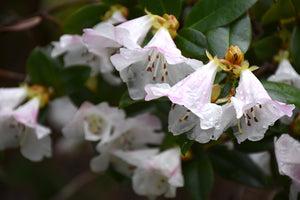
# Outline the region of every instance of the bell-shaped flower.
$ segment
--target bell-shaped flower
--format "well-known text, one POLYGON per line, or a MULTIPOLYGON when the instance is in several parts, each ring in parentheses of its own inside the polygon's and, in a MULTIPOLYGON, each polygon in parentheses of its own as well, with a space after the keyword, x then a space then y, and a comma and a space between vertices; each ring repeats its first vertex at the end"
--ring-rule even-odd
POLYGON ((152 25, 152 17, 147 15, 142 17, 131 20, 123 23, 115 27, 111 23, 104 22, 94 27, 94 29, 84 29, 83 39, 85 44, 90 52, 98 56, 101 68, 106 69, 106 71, 114 69, 110 60, 111 55, 116 54, 119 48, 123 46, 127 48, 137 48, 143 41, 147 33, 152 25))
MULTIPOLYGON (((97 146, 97 151, 101 154, 90 161, 92 170, 98 172, 106 170, 110 162, 113 158, 112 154, 117 150, 131 151, 131 150, 147 148, 148 144, 154 145, 158 145, 162 142, 164 135, 163 133, 159 133, 155 132, 162 129, 160 120, 156 117, 152 115, 147 114, 143 114, 132 118, 129 118, 116 125, 114 130, 110 136, 111 137, 104 142, 100 142, 97 146)), ((115 158, 114 163, 117 162, 115 158)))
POLYGON ((73 138, 84 139, 94 141, 100 140, 104 141, 110 137, 110 134, 114 126, 121 122, 125 117, 124 111, 114 107, 110 107, 106 102, 101 103, 97 105, 92 105, 94 104, 88 102, 84 102, 80 107, 71 120, 66 124, 62 130, 63 135, 68 138, 73 138))
POLYGON ((146 84, 153 83, 168 83, 172 86, 173 85, 198 68, 202 66, 202 62, 193 59, 189 59, 182 56, 181 51, 177 48, 168 31, 168 30, 162 27, 157 32, 148 44, 143 48, 128 49, 122 48, 120 49, 120 53, 112 56, 111 61, 119 72, 123 81, 127 83, 130 97, 135 100, 144 98, 146 94, 144 88, 146 84))
POLYGON ((180 148, 174 148, 165 151, 158 154, 153 154, 156 150, 148 150, 149 154, 146 150, 140 150, 129 152, 119 151, 115 152, 115 155, 127 162, 137 167, 134 172, 132 179, 134 191, 139 195, 146 196, 150 198, 156 197, 162 195, 169 198, 174 198, 176 195, 176 187, 183 187, 184 182, 183 177, 181 170, 180 148))
POLYGON ((190 140, 194 140, 200 143, 206 143, 212 140, 217 140, 222 134, 226 129, 237 124, 237 120, 235 120, 235 111, 232 105, 226 104, 222 106, 222 112, 221 119, 219 125, 208 129, 201 129, 200 124, 201 119, 199 117, 183 106, 179 105, 173 104, 169 113, 168 123, 168 127, 169 131, 176 135, 185 133, 190 140))
POLYGON ((283 59, 280 63, 274 75, 271 76, 267 79, 270 81, 284 83, 291 85, 295 87, 300 88, 300 76, 295 70, 287 59, 283 59))
POLYGON ((64 65, 67 67, 77 65, 89 65, 91 68, 91 75, 94 76, 98 74, 100 72, 105 73, 113 71, 111 70, 113 69, 109 70, 102 68, 101 68, 100 64, 99 57, 94 54, 89 52, 87 48, 83 42, 82 37, 78 35, 70 35, 66 34, 62 36, 61 36, 59 42, 51 42, 54 46, 53 51, 52 49, 51 55, 52 57, 56 57, 65 53, 66 53, 63 58, 64 58, 64 65))
POLYGON ((20 146, 20 149, 23 156, 33 161, 39 161, 43 159, 43 157, 51 157, 51 140, 49 134, 51 133, 50 129, 41 125, 37 124, 37 119, 39 108, 39 99, 35 98, 24 104, 20 106, 16 109, 12 111, 7 110, 1 111, 0 129, 1 137, 0 149, 4 149, 6 148, 20 146))
MULTIPOLYGON (((291 85, 295 87, 300 88, 300 76, 295 70, 287 59, 282 59, 274 75, 271 76, 267 79, 270 81, 283 83, 291 85)), ((298 114, 299 110, 297 107, 296 109, 294 109, 292 117, 283 116, 280 120, 283 124, 291 124, 291 123, 296 115, 298 114)))
POLYGON ((192 112, 200 118, 201 128, 204 129, 208 129, 214 127, 218 127, 221 119, 222 112, 222 108, 218 105, 211 102, 211 96, 212 88, 215 76, 217 71, 218 65, 215 61, 210 61, 209 63, 203 66, 188 76, 171 87, 168 83, 156 84, 149 84, 145 86, 145 90, 147 93, 145 100, 150 100, 164 96, 168 96, 169 99, 175 104, 183 105, 192 112))
POLYGON ((250 70, 246 69, 247 70, 242 70, 240 78, 239 86, 237 87, 235 96, 230 99, 235 109, 236 113, 236 117, 239 121, 239 130, 235 134, 239 143, 247 139, 252 141, 256 141, 262 139, 266 130, 267 130, 269 126, 274 124, 274 122, 280 118, 285 115, 290 116, 292 115, 292 110, 296 107, 293 105, 288 105, 284 103, 278 101, 272 100, 265 89, 261 83, 250 70))
POLYGON ((278 169, 280 174, 289 176, 292 180, 293 182, 290 189, 290 200, 296 200, 298 195, 298 193, 300 190, 300 156, 299 158, 300 150, 300 145, 299 141, 296 140, 291 137, 287 134, 283 134, 276 140, 275 138, 275 153, 278 165, 278 169))

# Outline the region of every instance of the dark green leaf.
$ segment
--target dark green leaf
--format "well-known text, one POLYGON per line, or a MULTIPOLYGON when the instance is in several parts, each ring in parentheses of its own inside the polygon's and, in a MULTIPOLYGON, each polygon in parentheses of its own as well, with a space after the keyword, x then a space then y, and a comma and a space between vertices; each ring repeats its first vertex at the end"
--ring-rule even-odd
POLYGON ((257 0, 202 0, 197 3, 191 10, 185 21, 184 26, 196 29, 202 32, 221 26, 228 24, 233 21, 239 17, 249 9, 257 0))
POLYGON ((282 19, 290 18, 291 17, 296 16, 296 14, 295 9, 291 0, 279 0, 275 3, 274 3, 272 7, 268 10, 267 11, 262 18, 262 24, 267 24, 278 21, 282 19))
POLYGON ((178 138, 171 133, 170 132, 166 133, 166 134, 162 143, 160 147, 161 152, 162 151, 168 149, 172 147, 176 144, 177 139, 178 138))
POLYGON ((178 48, 185 54, 189 55, 189 56, 201 59, 206 58, 206 56, 205 51, 207 47, 206 42, 205 36, 200 32, 196 30, 188 28, 184 29, 183 29, 177 34, 179 35, 175 38, 175 42, 178 48))
POLYGON ((242 144, 235 143, 235 149, 240 150, 238 151, 246 152, 250 153, 259 152, 270 150, 274 148, 274 138, 272 137, 265 137, 265 138, 259 141, 251 141, 247 140, 241 143, 242 144))
POLYGON ((186 136, 186 134, 182 134, 178 136, 178 142, 181 149, 182 156, 183 155, 185 155, 188 150, 192 145, 194 142, 194 140, 189 140, 186 136))
POLYGON ((221 27, 208 31, 206 35, 208 47, 211 54, 216 55, 220 58, 224 58, 226 51, 229 47, 231 45, 235 46, 235 45, 239 46, 239 47, 244 54, 247 51, 251 41, 251 23, 248 14, 246 14, 243 16, 238 20, 228 26, 224 27, 221 27))
POLYGON ((54 62, 45 54, 41 48, 37 47, 31 53, 28 60, 27 67, 31 82, 34 84, 39 84, 45 86, 50 86, 55 88, 53 89, 59 88, 61 85, 59 78, 61 71, 61 66, 57 64, 59 63, 54 62))
POLYGON ((88 5, 80 9, 72 15, 64 22, 63 27, 68 33, 75 34, 82 34, 82 30, 85 28, 91 28, 95 25, 100 22, 102 17, 108 9, 109 8, 103 5, 94 4, 92 5, 88 5))
POLYGON ((156 14, 161 16, 166 13, 167 14, 171 14, 175 16, 177 19, 180 15, 181 9, 181 0, 139 0, 140 4, 151 13, 156 14))
POLYGON ((65 92, 68 94, 72 93, 78 89, 83 87, 83 86, 89 77, 90 75, 90 71, 91 71, 90 67, 84 66, 73 66, 71 67, 66 68, 62 71, 61 78, 65 87, 65 92))
POLYGON ((222 88, 221 93, 219 97, 219 98, 223 98, 228 96, 229 92, 230 93, 233 86, 233 84, 232 83, 228 83, 222 88))
POLYGON ((300 67, 300 55, 299 57, 300 53, 300 26, 298 25, 299 26, 295 26, 292 34, 291 41, 291 52, 293 59, 294 59, 297 66, 300 67))
POLYGON ((213 166, 216 172, 221 176, 230 180, 246 185, 253 187, 262 188, 266 186, 267 182, 266 178, 261 169, 249 158, 247 154, 234 150, 228 150, 226 147, 220 146, 212 149, 209 155, 212 161, 213 166))
POLYGON ((278 51, 279 50, 281 41, 279 37, 273 36, 268 36, 270 37, 266 37, 254 43, 251 49, 254 53, 257 59, 264 61, 271 59, 278 51))
POLYGON ((135 103, 143 101, 144 100, 135 100, 131 99, 131 96, 130 98, 129 94, 127 90, 122 96, 119 103, 119 108, 124 108, 129 106, 135 103))
POLYGON ((187 193, 191 198, 193 200, 204 200, 208 199, 213 185, 213 170, 210 161, 207 156, 203 153, 202 153, 194 160, 185 164, 183 167, 184 180, 185 184, 184 186, 187 193))
POLYGON ((268 81, 262 81, 262 83, 264 87, 273 100, 275 100, 290 104, 294 104, 296 106, 300 107, 300 89, 294 87, 283 83, 272 82, 268 81))

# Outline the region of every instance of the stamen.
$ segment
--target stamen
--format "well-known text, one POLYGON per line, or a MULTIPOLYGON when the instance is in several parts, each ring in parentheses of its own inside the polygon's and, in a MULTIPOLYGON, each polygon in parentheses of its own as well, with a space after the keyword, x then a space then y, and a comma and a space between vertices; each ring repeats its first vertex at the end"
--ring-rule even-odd
POLYGON ((158 59, 159 58, 159 54, 157 54, 156 58, 158 59))
POLYGON ((249 118, 247 119, 251 119, 251 118, 247 113, 246 116, 249 118))
POLYGON ((152 68, 154 68, 154 64, 155 64, 153 60, 152 64, 152 68))
POLYGON ((165 73, 166 77, 168 75, 168 71, 166 71, 165 73))
POLYGON ((187 120, 188 118, 189 112, 187 112, 183 117, 178 120, 181 122, 184 120, 187 120))
POLYGON ((152 68, 150 67, 148 67, 147 70, 148 71, 152 72, 152 68))
POLYGON ((250 111, 253 112, 253 108, 252 106, 250 111))
POLYGON ((148 55, 148 60, 150 63, 150 55, 148 55))
POLYGON ((174 109, 176 105, 177 104, 172 104, 172 109, 174 109))
POLYGON ((238 119, 238 125, 239 133, 242 134, 243 134, 242 130, 241 129, 240 119, 238 119))
POLYGON ((153 80, 156 80, 156 78, 157 77, 153 76, 153 80))
POLYGON ((257 122, 258 122, 258 120, 255 116, 254 118, 254 121, 257 122))
POLYGON ((247 125, 250 126, 251 126, 250 120, 248 120, 247 125))
POLYGON ((161 81, 164 81, 164 76, 162 76, 161 81))
POLYGON ((164 63, 164 69, 166 69, 166 63, 164 63))
POLYGON ((263 105, 259 104, 259 108, 262 108, 262 106, 263 105))

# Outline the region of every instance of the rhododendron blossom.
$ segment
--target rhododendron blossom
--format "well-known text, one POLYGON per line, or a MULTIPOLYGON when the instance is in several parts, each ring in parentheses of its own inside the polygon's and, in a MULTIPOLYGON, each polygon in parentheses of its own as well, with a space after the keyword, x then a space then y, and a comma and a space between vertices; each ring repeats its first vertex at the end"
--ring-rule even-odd
POLYGON ((181 55, 181 51, 177 48, 168 30, 162 27, 156 33, 149 43, 143 48, 137 48, 131 49, 121 48, 120 53, 112 56, 111 61, 119 72, 122 79, 127 84, 130 97, 135 100, 144 98, 146 94, 144 88, 146 84, 153 83, 168 83, 172 85, 184 78, 187 75, 191 73, 196 69, 202 66, 202 62, 197 60, 185 58, 185 57, 181 55))
POLYGON ((292 110, 296 107, 293 105, 288 105, 284 103, 278 101, 272 100, 263 86, 259 80, 255 76, 251 71, 246 69, 247 70, 242 70, 239 85, 236 90, 235 96, 231 98, 231 100, 236 112, 236 117, 239 121, 239 128, 240 130, 236 132, 235 136, 236 136, 239 143, 247 139, 254 141, 262 139, 266 130, 267 130, 269 126, 274 124, 274 122, 280 118, 285 115, 290 116, 292 115, 292 110))

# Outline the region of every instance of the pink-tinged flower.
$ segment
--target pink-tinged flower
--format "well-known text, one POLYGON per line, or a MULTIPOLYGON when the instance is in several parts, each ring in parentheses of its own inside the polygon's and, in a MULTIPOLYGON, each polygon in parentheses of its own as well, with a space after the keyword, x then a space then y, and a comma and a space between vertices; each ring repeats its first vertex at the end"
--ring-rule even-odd
MULTIPOLYGON (((165 134, 156 132, 162 129, 160 120, 156 117, 152 115, 147 114, 143 114, 132 118, 127 119, 115 126, 114 130, 108 139, 104 142, 100 142, 97 146, 97 150, 100 154, 91 161, 91 166, 92 170, 98 172, 106 170, 111 160, 114 159, 113 153, 117 150, 131 151, 131 150, 147 148, 147 144, 157 145, 161 144, 161 143, 165 134)), ((116 162, 117 158, 113 161, 116 162)))
POLYGON ((0 111, 1 120, 0 121, 0 126, 1 138, 0 149, 20 146, 20 149, 23 156, 33 161, 39 161, 43 159, 43 157, 51 157, 51 140, 49 134, 51 133, 50 129, 41 125, 37 124, 37 118, 39 107, 39 101, 36 97, 28 102, 14 110, 8 110, 0 111))
POLYGON ((137 167, 134 172, 132 179, 134 191, 139 195, 150 197, 156 197, 162 195, 169 198, 172 198, 176 196, 176 187, 183 187, 184 182, 181 170, 180 148, 173 148, 160 153, 159 154, 155 153, 155 150, 148 150, 149 154, 146 150, 140 150, 129 152, 119 151, 115 152, 115 155, 127 162, 137 167))
POLYGON ((94 105, 88 102, 84 102, 74 116, 71 121, 67 124, 65 126, 62 130, 63 135, 68 138, 73 138, 84 139, 88 140, 93 141, 101 140, 102 142, 108 139, 112 130, 113 126, 121 122, 125 117, 124 111, 114 107, 110 107, 106 102, 98 104, 99 105, 94 105))
POLYGON ((147 96, 145 98, 146 101, 161 97, 166 96, 175 104, 183 105, 184 106, 200 118, 201 128, 206 129, 219 126, 220 121, 222 113, 222 109, 221 106, 211 103, 211 96, 212 88, 215 76, 217 71, 218 65, 215 61, 212 61, 198 69, 194 72, 188 76, 171 87, 167 83, 157 84, 149 84, 145 86, 145 91, 147 92, 147 96))
POLYGON ((152 25, 152 17, 147 15, 142 17, 122 23, 116 27, 109 23, 104 22, 98 25, 93 29, 84 29, 83 40, 89 51, 99 57, 100 65, 103 69, 109 70, 114 69, 110 60, 111 55, 115 54, 119 49, 119 48, 123 46, 127 48, 137 48, 143 41, 147 33, 152 25))
POLYGON ((120 53, 112 56, 111 61, 115 67, 120 73, 122 80, 127 83, 129 93, 132 99, 142 99, 145 97, 146 93, 144 89, 145 85, 151 83, 168 83, 173 85, 198 68, 202 66, 202 62, 193 59, 189 59, 182 56, 181 51, 177 48, 168 31, 168 30, 162 27, 157 32, 148 44, 143 48, 128 49, 124 48, 120 48, 120 53))
POLYGON ((169 113, 168 127, 169 131, 176 135, 185 133, 190 140, 194 140, 200 143, 206 143, 212 140, 217 140, 222 134, 226 129, 237 124, 237 120, 235 120, 235 111, 233 107, 228 104, 222 105, 222 114, 220 118, 221 119, 218 125, 208 129, 202 129, 200 125, 201 120, 199 117, 183 106, 173 104, 169 113))
POLYGON ((279 172, 281 175, 285 175, 289 176, 292 180, 293 182, 291 186, 290 193, 290 199, 292 200, 296 200, 298 195, 298 193, 300 190, 300 159, 299 155, 300 151, 300 143, 296 140, 291 137, 287 134, 284 134, 280 136, 278 140, 275 139, 275 153, 278 165, 279 172))
POLYGON ((285 115, 290 116, 292 115, 292 110, 296 107, 293 105, 288 105, 284 103, 278 101, 272 100, 265 89, 261 83, 250 70, 242 70, 240 78, 239 86, 237 87, 235 96, 231 98, 231 100, 236 112, 236 118, 239 119, 239 131, 235 135, 239 143, 247 139, 252 141, 256 141, 262 139, 266 130, 267 130, 269 126, 274 124, 274 122, 280 118, 285 115))
MULTIPOLYGON (((267 79, 270 81, 283 83, 291 85, 295 87, 300 88, 300 76, 295 70, 287 59, 283 59, 280 63, 274 75, 271 76, 267 79)), ((291 124, 291 123, 296 115, 298 114, 299 110, 297 107, 295 110, 294 108, 293 115, 290 117, 284 116, 280 119, 281 123, 286 124, 291 124)))
POLYGON ((270 81, 284 83, 291 85, 295 87, 300 88, 300 76, 295 70, 287 59, 283 59, 280 63, 274 75, 271 76, 267 79, 270 81))

